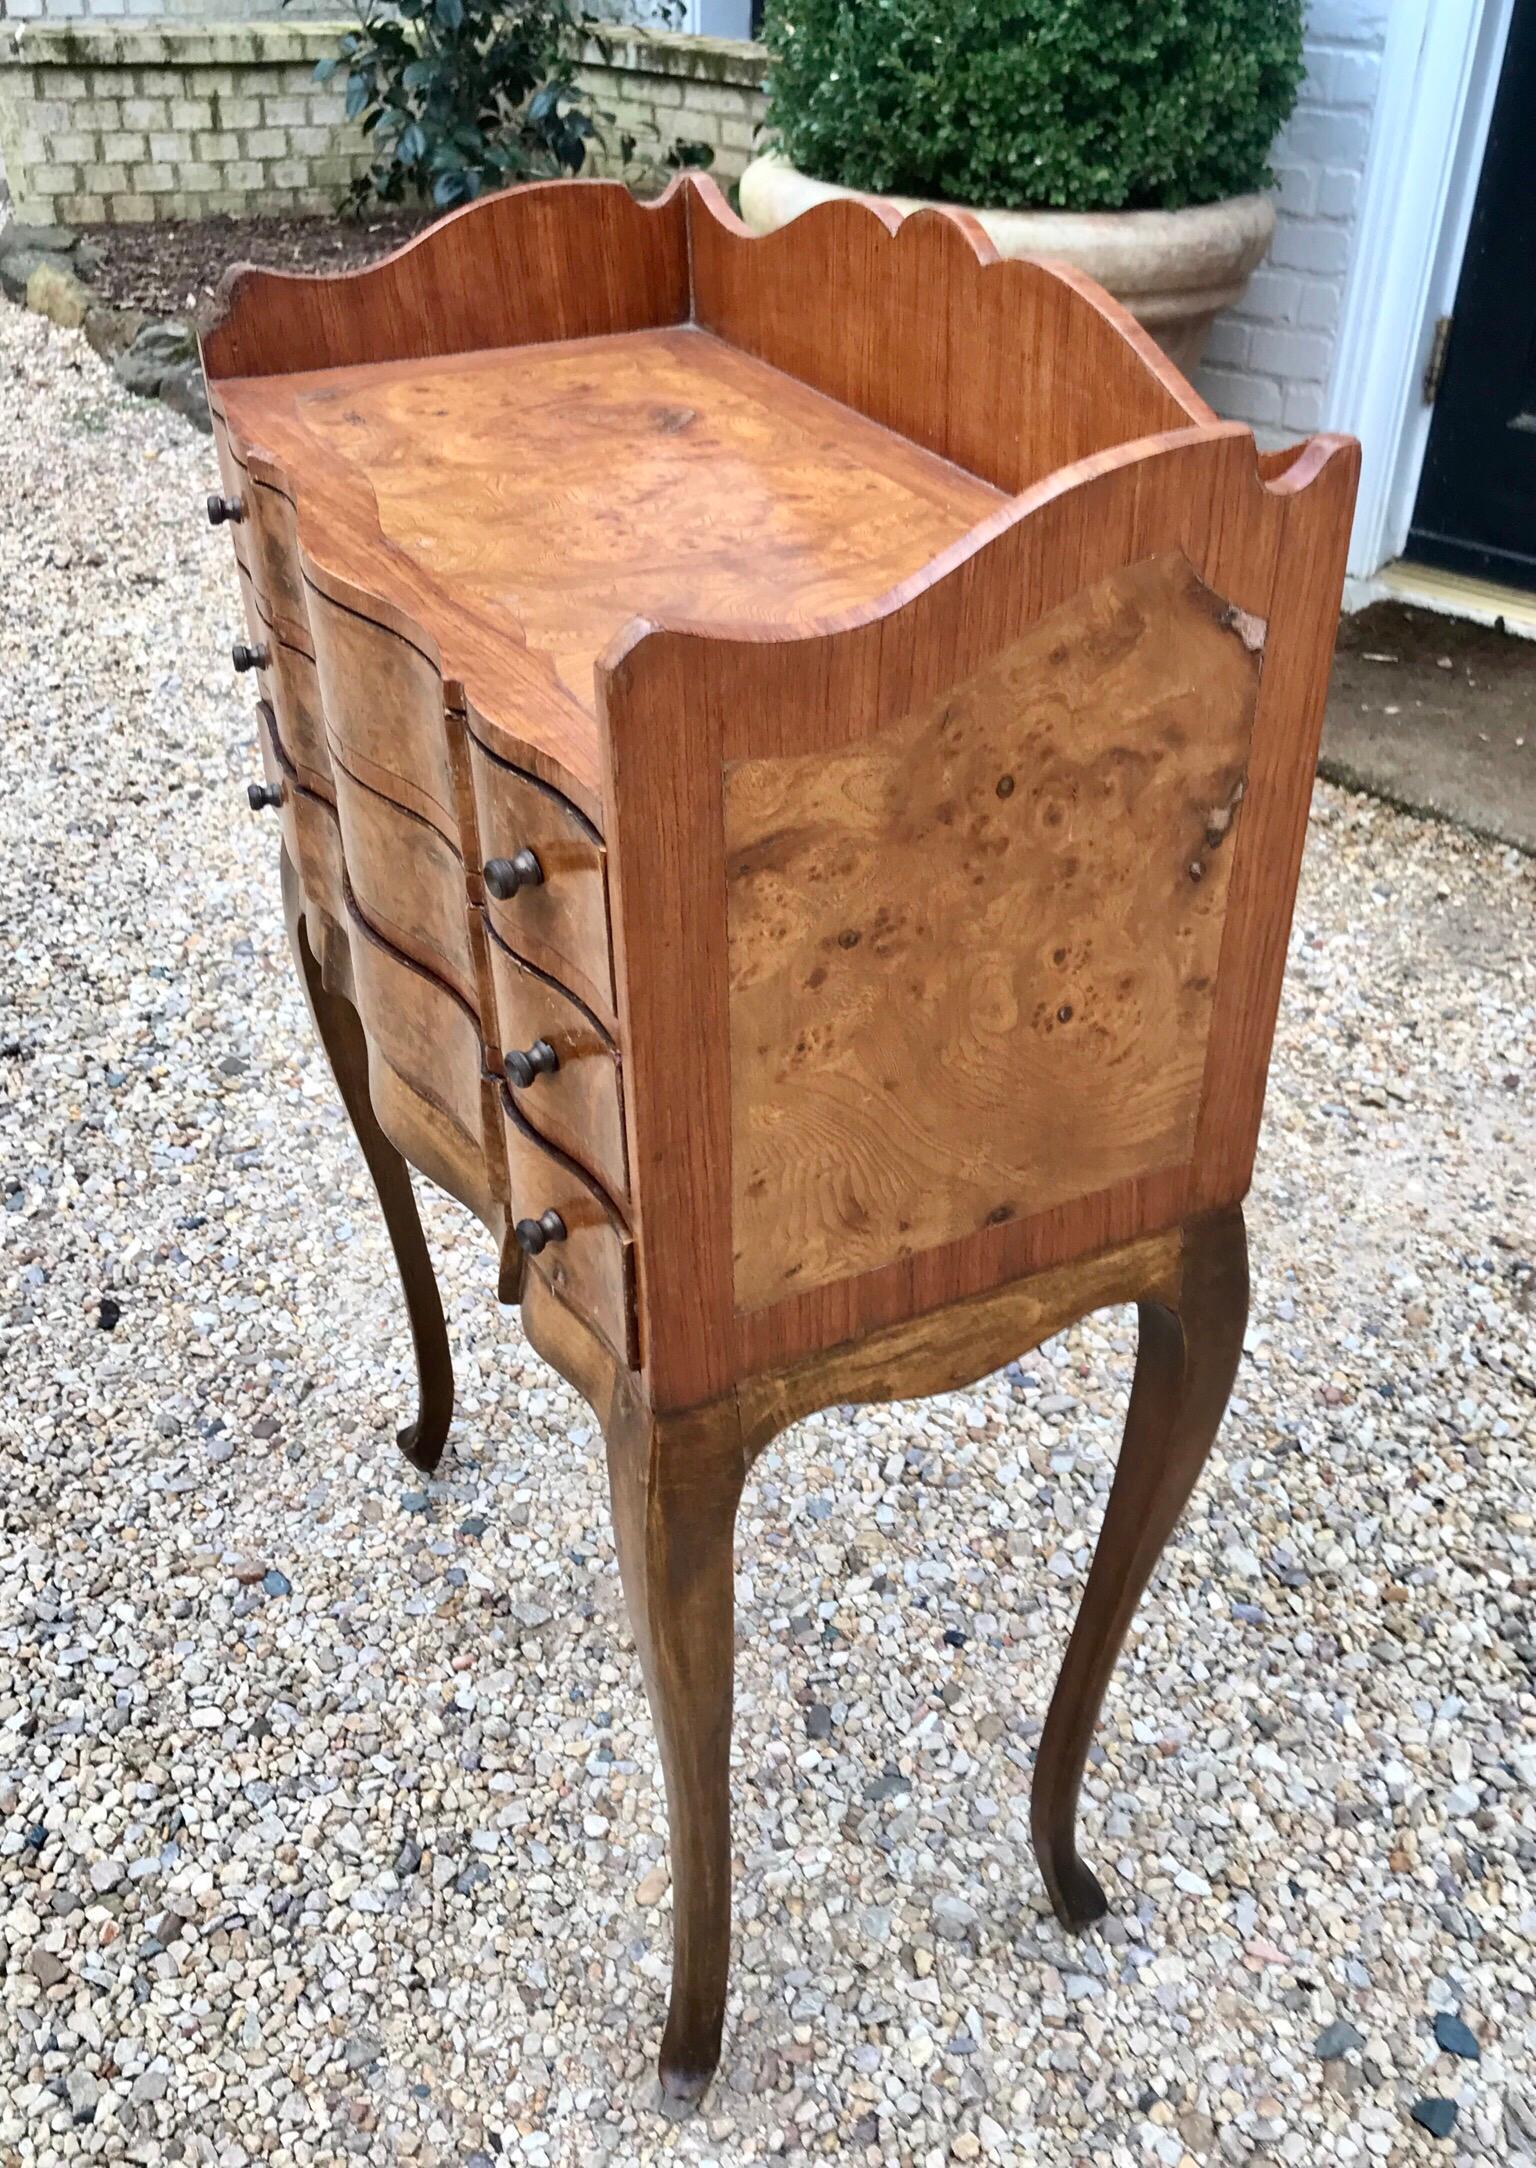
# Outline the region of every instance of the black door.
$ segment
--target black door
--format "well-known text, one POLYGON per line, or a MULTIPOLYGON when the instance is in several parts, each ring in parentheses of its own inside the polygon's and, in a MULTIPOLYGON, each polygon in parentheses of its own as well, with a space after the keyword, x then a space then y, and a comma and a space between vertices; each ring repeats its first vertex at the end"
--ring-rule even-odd
POLYGON ((1408 546, 1410 558, 1517 587, 1536 589, 1536 0, 1516 0, 1508 39, 1408 546))

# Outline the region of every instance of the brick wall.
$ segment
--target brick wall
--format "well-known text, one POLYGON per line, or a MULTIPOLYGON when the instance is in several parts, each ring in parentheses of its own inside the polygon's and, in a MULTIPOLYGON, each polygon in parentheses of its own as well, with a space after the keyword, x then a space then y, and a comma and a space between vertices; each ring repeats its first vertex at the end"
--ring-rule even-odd
POLYGON ((1249 422, 1265 442, 1324 426, 1328 419, 1328 394, 1355 230, 1390 0, 1313 0, 1308 12, 1306 79, 1295 112, 1271 154, 1278 183, 1278 222, 1272 251, 1240 304, 1217 319, 1198 381, 1200 389, 1224 417, 1249 422))
POLYGON ((620 27, 587 46, 581 76, 605 109, 614 112, 617 130, 630 132, 643 147, 677 141, 707 143, 715 153, 710 170, 725 183, 739 176, 751 156, 753 143, 763 118, 767 59, 762 47, 741 41, 654 32, 620 27))
MULTIPOLYGON (((363 137, 345 123, 341 89, 312 79, 316 60, 333 52, 342 24, 288 19, 192 23, 115 21, 15 19, 17 8, 53 8, 60 0, 0 0, 11 13, 0 25, 0 160, 18 217, 29 221, 124 222, 211 213, 332 209, 366 155, 363 137)), ((743 170, 761 113, 764 56, 755 45, 620 29, 587 46, 581 74, 615 119, 614 138, 626 130, 649 152, 678 140, 710 144, 716 172, 727 181, 743 170)), ((139 0, 102 0, 119 11, 139 0)), ((246 0, 217 0, 234 9, 246 0)))
POLYGON ((197 28, 126 23, 29 24, 0 33, 0 149, 16 216, 27 221, 128 222, 220 212, 313 210, 334 207, 365 151, 360 135, 344 123, 341 94, 313 80, 314 62, 334 49, 336 27, 271 21, 197 28))

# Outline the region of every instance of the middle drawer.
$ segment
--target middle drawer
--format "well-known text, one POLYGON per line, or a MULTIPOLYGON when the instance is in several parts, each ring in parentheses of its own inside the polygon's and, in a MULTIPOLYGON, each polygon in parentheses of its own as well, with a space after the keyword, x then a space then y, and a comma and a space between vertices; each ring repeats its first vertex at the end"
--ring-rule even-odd
POLYGON ((462 858, 437 827, 361 782, 337 759, 331 764, 348 876, 359 911, 379 933, 408 958, 435 973, 479 1015, 484 1008, 471 908, 462 858))
POLYGON ((593 1015, 560 985, 519 958, 488 927, 487 934, 496 1019, 505 1071, 518 1111, 528 1126, 586 1168, 619 1203, 627 1203, 628 1189, 620 1065, 617 1049, 593 1015))

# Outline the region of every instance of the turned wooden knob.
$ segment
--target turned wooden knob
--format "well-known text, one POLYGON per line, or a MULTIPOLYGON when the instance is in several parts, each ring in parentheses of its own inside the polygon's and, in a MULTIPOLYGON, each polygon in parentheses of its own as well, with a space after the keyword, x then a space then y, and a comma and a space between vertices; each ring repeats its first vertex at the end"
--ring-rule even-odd
POLYGON ((283 799, 282 786, 265 783, 252 783, 247 786, 247 798, 250 809, 254 812, 281 807, 283 799))
POLYGON ((506 1075, 516 1087, 525 1088, 531 1086, 539 1076, 553 1074, 560 1068, 556 1050, 546 1039, 540 1038, 528 1050, 513 1050, 505 1052, 503 1058, 506 1075))
POLYGON ((207 496, 206 503, 207 516, 210 524, 216 527, 225 523, 238 524, 244 519, 243 501, 237 497, 227 497, 214 493, 207 496))
POLYGON ((486 889, 495 900, 507 901, 516 895, 521 888, 542 885, 544 878, 543 868, 533 850, 523 848, 510 858, 492 858, 483 869, 486 889))
POLYGON ((231 651, 233 666, 237 673, 244 673, 254 669, 265 669, 269 659, 269 651, 265 644, 253 646, 245 642, 235 642, 231 651))
POLYGON ((516 1241, 523 1252, 531 1256, 538 1255, 551 1243, 565 1240, 567 1236, 566 1226, 559 1213, 549 1208, 536 1219, 524 1219, 517 1222, 514 1231, 516 1241))

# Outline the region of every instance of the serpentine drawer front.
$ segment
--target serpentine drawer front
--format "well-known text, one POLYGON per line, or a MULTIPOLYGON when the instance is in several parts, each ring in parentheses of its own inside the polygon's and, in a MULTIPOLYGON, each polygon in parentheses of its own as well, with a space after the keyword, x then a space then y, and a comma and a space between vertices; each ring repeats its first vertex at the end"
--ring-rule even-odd
POLYGON ((758 240, 692 175, 643 207, 614 183, 532 184, 454 214, 378 265, 330 279, 237 271, 203 344, 222 478, 207 514, 233 541, 245 622, 232 659, 255 680, 261 773, 249 802, 275 819, 294 959, 389 1225, 417 1348, 420 1402, 399 1443, 419 1468, 435 1468, 452 1422, 452 1361, 408 1170, 415 1167, 478 1214, 531 1343, 590 1400, 604 1434, 621 1569, 659 1739, 672 1829, 674 1970, 660 2074, 674 2095, 702 2091, 719 2056, 730 1945, 729 1761, 736 1505, 753 1458, 784 1425, 830 1404, 944 1391, 981 1377, 1102 1304, 1139 1304, 1137 1375, 1104 1528, 1036 1757, 1032 1829, 1047 1892, 1065 1923, 1097 1918, 1106 1900, 1076 1848, 1078 1784, 1121 1636, 1215 1438, 1240 1354, 1248 1298, 1243 1223, 1307 814, 1359 459, 1350 440, 1320 436, 1277 454, 1217 418, 1120 307, 1074 272, 996 257, 965 217, 842 201, 758 240))

